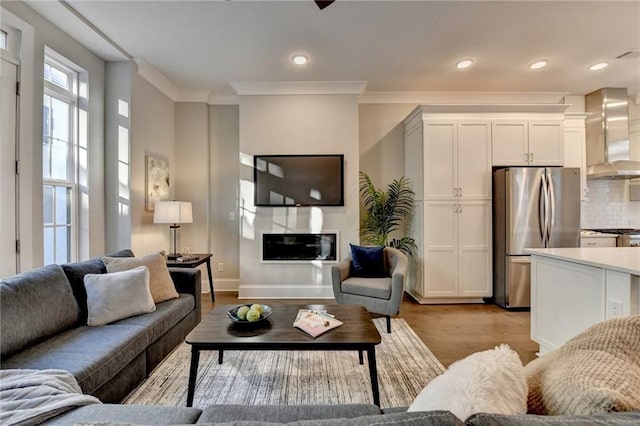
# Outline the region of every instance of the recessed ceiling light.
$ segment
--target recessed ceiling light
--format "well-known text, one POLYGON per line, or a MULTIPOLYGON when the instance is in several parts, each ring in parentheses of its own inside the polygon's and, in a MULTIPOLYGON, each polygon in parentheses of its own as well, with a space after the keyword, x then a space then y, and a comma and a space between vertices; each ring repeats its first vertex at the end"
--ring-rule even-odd
POLYGON ((297 54, 292 57, 292 59, 293 63, 297 65, 302 65, 306 64, 309 60, 308 56, 301 54, 297 54))
POLYGON ((606 68, 609 64, 608 62, 602 62, 590 66, 589 69, 593 71, 601 70, 602 69, 606 68))
POLYGON ((530 69, 535 70, 545 67, 548 63, 548 61, 546 60, 540 60, 530 64, 529 67, 530 69))
POLYGON ((473 60, 469 59, 465 59, 456 63, 456 67, 459 69, 465 69, 471 66, 474 62, 473 60))

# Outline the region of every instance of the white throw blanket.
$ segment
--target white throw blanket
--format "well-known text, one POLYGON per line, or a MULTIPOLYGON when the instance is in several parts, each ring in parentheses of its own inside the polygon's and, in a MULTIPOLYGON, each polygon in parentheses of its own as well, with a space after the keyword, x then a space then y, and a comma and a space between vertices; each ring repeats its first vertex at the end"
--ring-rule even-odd
POLYGON ((9 369, 0 371, 0 425, 12 425, 16 424, 27 425, 38 424, 69 410, 76 407, 90 404, 101 403, 98 399, 92 396, 82 394, 81 389, 76 380, 70 373, 62 370, 43 370, 9 369))

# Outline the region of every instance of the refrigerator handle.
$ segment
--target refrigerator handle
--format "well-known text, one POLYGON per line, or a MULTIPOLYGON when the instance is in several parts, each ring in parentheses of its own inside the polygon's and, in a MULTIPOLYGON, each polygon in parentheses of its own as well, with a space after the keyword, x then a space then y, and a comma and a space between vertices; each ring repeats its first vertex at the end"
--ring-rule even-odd
POLYGON ((549 210, 548 219, 547 243, 550 243, 551 232, 553 228, 555 221, 555 207, 554 188, 552 179, 549 176, 547 181, 548 185, 549 210))
POLYGON ((539 221, 540 233, 542 240, 542 246, 546 248, 546 238, 548 226, 547 221, 547 189, 546 176, 543 172, 541 175, 541 180, 539 200, 539 221))

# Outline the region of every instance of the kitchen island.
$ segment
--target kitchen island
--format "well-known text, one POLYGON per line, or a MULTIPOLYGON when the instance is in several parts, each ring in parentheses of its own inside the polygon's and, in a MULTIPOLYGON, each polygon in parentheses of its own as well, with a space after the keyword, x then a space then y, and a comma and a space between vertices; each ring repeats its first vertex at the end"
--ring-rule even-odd
POLYGON ((531 254, 531 338, 540 345, 540 355, 550 352, 590 326, 606 319, 614 317, 640 314, 640 247, 598 247, 596 248, 573 248, 529 249, 525 251, 531 254))

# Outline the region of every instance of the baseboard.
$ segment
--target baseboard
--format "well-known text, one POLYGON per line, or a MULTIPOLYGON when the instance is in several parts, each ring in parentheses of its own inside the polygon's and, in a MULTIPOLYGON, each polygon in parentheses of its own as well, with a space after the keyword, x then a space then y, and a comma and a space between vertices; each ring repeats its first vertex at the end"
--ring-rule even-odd
POLYGON ((264 299, 281 299, 285 298, 292 299, 334 299, 333 290, 333 286, 319 286, 289 285, 274 286, 272 285, 241 285, 238 289, 238 299, 246 299, 257 298, 264 299))
MULTIPOLYGON (((225 279, 216 278, 214 281, 214 292, 237 292, 239 287, 239 279, 225 279)), ((203 293, 210 293, 209 288, 210 289, 208 280, 202 282, 202 287, 203 293)))
POLYGON ((424 297, 420 295, 413 291, 410 290, 406 292, 418 303, 421 304, 484 304, 485 302, 483 298, 434 298, 424 297))

